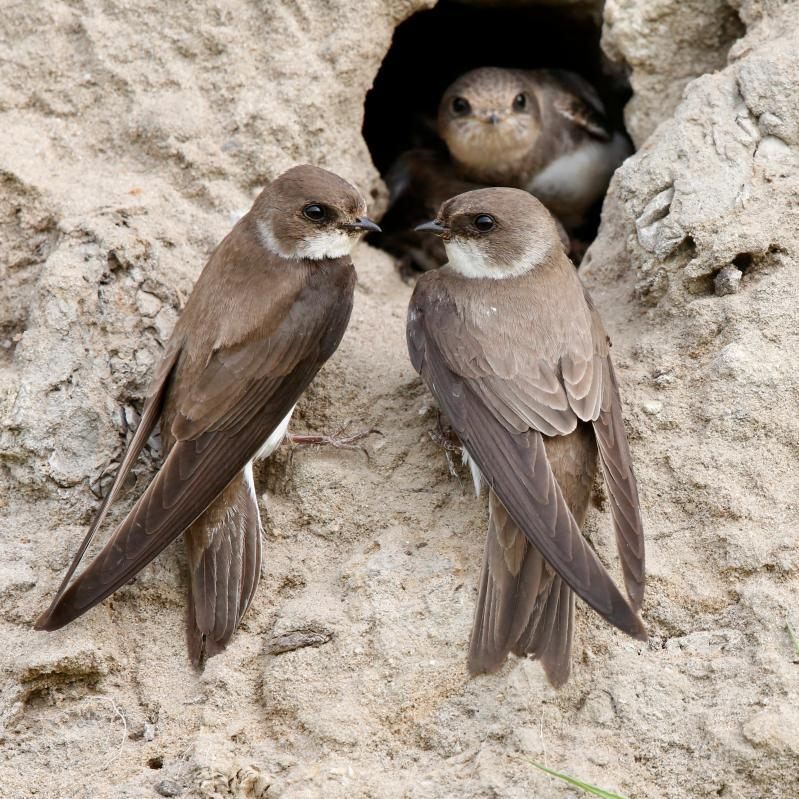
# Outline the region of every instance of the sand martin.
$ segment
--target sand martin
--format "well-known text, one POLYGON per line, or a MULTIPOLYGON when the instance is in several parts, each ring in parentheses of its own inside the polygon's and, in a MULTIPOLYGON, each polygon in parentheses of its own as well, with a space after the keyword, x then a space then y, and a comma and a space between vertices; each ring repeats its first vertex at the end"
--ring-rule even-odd
POLYGON ((469 667, 473 674, 497 670, 509 652, 540 659, 550 681, 558 686, 568 678, 574 621, 574 592, 619 629, 640 640, 646 640, 646 630, 638 615, 644 592, 644 541, 636 483, 623 424, 618 385, 609 353, 609 340, 596 309, 563 249, 551 215, 531 194, 514 188, 491 188, 468 192, 444 202, 435 220, 419 226, 421 231, 437 234, 443 240, 449 264, 420 276, 409 306, 407 338, 411 360, 460 439, 478 491, 481 480, 489 485, 488 535, 469 654, 469 667), (628 599, 623 596, 581 532, 598 460, 602 464, 628 599))
POLYGON ((442 142, 442 149, 415 149, 401 153, 385 177, 391 199, 383 225, 387 232, 380 240, 381 246, 396 255, 404 272, 410 266, 422 272, 440 266, 447 260, 440 242, 407 229, 434 215, 444 200, 469 190, 499 185, 525 189, 539 198, 555 216, 566 251, 579 260, 585 248, 583 225, 590 222, 613 172, 632 150, 627 139, 608 124, 603 104, 594 88, 577 73, 546 69, 529 71, 489 67, 472 70, 459 78, 442 94, 437 117, 437 132, 442 142))
POLYGON ((456 80, 444 93, 438 109, 438 131, 462 177, 482 184, 521 188, 537 196, 570 232, 582 224, 592 206, 603 197, 613 172, 632 151, 628 140, 609 126, 603 104, 592 85, 576 73, 554 69, 524 70, 485 67, 468 72, 456 80))
POLYGON ((292 168, 268 185, 211 256, 181 314, 149 388, 140 423, 110 488, 49 609, 36 621, 37 630, 56 630, 78 617, 125 584, 183 532, 187 548, 189 572, 188 640, 191 659, 197 663, 225 648, 253 598, 260 576, 262 530, 253 479, 252 462, 270 455, 282 442, 295 404, 323 364, 337 349, 350 318, 356 276, 349 254, 362 232, 380 230, 366 215, 366 202, 354 187, 335 174, 309 165, 292 168), (159 422, 166 456, 163 465, 103 549, 70 586, 69 581, 152 431, 159 422))

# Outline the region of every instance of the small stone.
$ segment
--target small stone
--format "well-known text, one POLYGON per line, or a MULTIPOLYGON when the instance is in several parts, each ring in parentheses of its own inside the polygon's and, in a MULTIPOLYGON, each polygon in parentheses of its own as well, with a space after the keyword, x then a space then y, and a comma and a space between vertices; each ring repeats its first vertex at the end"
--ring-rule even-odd
POLYGON ((645 413, 649 415, 654 415, 658 414, 662 410, 663 406, 662 402, 655 400, 649 400, 642 403, 642 407, 645 413))
POLYGON ((594 691, 587 699, 583 707, 583 711, 594 725, 605 726, 611 723, 614 719, 616 714, 611 697, 605 691, 594 691))
POLYGON ((155 725, 149 722, 145 722, 142 736, 143 740, 149 742, 154 740, 156 732, 155 729, 155 725))
POLYGON ((165 779, 155 785, 155 791, 160 795, 164 797, 177 797, 181 795, 183 791, 182 787, 179 784, 172 780, 165 779))
POLYGON ((599 751, 600 752, 595 752, 588 755, 588 759, 595 764, 602 767, 607 767, 611 760, 607 753, 599 751))
POLYGON ((307 628, 289 631, 275 638, 267 647, 267 654, 276 655, 307 647, 318 647, 330 641, 333 636, 332 630, 307 628))
POLYGON ((788 703, 782 703, 776 707, 762 711, 756 715, 744 724, 742 730, 744 738, 754 746, 775 754, 785 753, 794 756, 799 756, 799 710, 788 703))
POLYGON ((124 420, 128 430, 135 431, 138 427, 140 420, 140 416, 132 405, 126 405, 123 410, 124 416, 124 420))
POLYGON ((654 383, 659 386, 665 386, 674 384, 676 381, 676 377, 671 370, 667 371, 655 373, 654 378, 654 383))
POLYGON ((723 296, 738 293, 742 277, 742 272, 736 267, 732 265, 727 265, 720 270, 715 277, 714 281, 715 293, 718 296, 723 296))
POLYGON ((136 297, 138 309, 142 316, 150 318, 154 317, 158 314, 162 307, 161 301, 154 295, 143 290, 139 290, 136 297))

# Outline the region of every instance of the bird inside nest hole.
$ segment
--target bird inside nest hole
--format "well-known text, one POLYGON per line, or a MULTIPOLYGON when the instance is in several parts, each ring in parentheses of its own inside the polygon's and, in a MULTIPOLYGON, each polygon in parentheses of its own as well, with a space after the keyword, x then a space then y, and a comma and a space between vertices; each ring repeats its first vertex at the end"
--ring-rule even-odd
POLYGON ((524 188, 543 201, 559 222, 564 247, 577 265, 596 234, 604 194, 613 171, 633 149, 623 127, 622 110, 631 93, 623 68, 607 60, 600 47, 601 21, 596 15, 575 10, 519 5, 508 7, 442 1, 432 10, 417 13, 396 29, 393 41, 365 103, 364 135, 374 160, 390 190, 389 208, 381 223, 383 233, 370 236, 371 242, 393 254, 404 277, 439 266, 445 261, 442 245, 412 231, 413 227, 436 216, 442 201, 465 191, 496 185, 524 188))

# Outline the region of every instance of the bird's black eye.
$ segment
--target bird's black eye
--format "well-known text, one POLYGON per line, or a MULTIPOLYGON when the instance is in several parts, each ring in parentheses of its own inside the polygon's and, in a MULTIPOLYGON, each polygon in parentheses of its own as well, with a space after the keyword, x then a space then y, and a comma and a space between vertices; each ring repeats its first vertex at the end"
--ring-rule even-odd
POLYGON ((307 204, 303 209, 303 213, 305 217, 314 222, 321 222, 326 218, 327 212, 325 207, 316 203, 307 204))
POLYGON ((451 104, 453 112, 457 114, 462 115, 469 113, 471 109, 470 103, 466 99, 462 97, 454 97, 451 104))
POLYGON ((480 214, 474 218, 474 226, 481 232, 486 232, 492 229, 495 225, 495 219, 491 216, 487 214, 480 214))
POLYGON ((525 93, 519 93, 514 99, 512 104, 513 110, 517 111, 521 111, 525 109, 527 104, 527 99, 525 93))

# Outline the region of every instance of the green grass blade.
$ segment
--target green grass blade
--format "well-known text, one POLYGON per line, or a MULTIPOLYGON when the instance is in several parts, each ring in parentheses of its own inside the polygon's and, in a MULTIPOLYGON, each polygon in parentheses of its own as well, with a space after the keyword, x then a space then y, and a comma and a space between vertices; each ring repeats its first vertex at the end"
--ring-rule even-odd
POLYGON ((787 621, 787 628, 788 634, 796 656, 799 657, 799 638, 797 635, 796 631, 791 623, 787 621))
POLYGON ((540 770, 568 784, 581 789, 585 791, 589 794, 604 799, 626 799, 618 794, 609 792, 581 781, 575 778, 551 769, 532 760, 526 760, 540 770))

